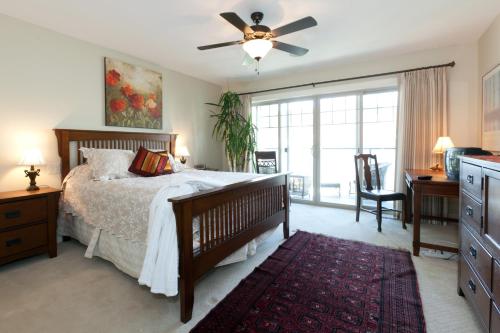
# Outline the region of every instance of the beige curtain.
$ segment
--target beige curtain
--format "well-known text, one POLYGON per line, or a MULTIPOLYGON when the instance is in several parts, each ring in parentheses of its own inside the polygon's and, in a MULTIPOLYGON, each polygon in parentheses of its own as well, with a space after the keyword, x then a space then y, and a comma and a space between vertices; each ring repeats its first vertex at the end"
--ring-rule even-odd
MULTIPOLYGON (((397 171, 396 187, 398 191, 406 192, 406 185, 404 181, 404 169, 426 169, 442 160, 442 155, 431 153, 438 137, 447 135, 447 112, 448 104, 447 67, 437 68, 408 72, 401 75, 399 89, 400 103, 398 120, 397 171)), ((425 199, 423 214, 440 215, 442 207, 439 199, 425 199)))

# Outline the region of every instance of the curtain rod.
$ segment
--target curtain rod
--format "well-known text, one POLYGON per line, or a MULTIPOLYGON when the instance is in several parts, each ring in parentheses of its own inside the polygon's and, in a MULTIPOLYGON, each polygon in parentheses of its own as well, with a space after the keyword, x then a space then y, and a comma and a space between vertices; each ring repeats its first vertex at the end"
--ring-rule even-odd
POLYGON ((250 92, 239 93, 238 96, 268 92, 290 89, 297 88, 312 86, 313 87, 324 84, 363 79, 384 76, 392 75, 410 72, 415 71, 435 68, 446 67, 455 67, 455 61, 452 62, 444 64, 422 67, 396 71, 365 75, 361 76, 344 78, 309 83, 275 88, 256 91, 250 92))

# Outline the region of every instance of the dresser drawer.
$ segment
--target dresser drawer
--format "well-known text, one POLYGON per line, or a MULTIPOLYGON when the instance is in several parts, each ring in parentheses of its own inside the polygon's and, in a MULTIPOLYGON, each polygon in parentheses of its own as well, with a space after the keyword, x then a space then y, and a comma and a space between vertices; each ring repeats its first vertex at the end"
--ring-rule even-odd
POLYGON ((482 209, 482 205, 474 200, 470 196, 463 192, 462 191, 461 214, 462 222, 466 223, 473 229, 480 234, 482 226, 481 223, 482 209))
POLYGON ((492 257, 488 252, 476 239, 463 224, 461 227, 461 243, 460 247, 462 255, 467 258, 477 272, 478 272, 479 276, 485 284, 488 289, 491 290, 491 283, 492 265, 493 261, 492 257))
POLYGON ((499 333, 500 331, 500 310, 496 304, 494 303, 496 302, 492 302, 491 309, 491 327, 490 332, 493 333, 499 333))
POLYGON ((481 185, 482 171, 481 167, 474 165, 466 163, 462 163, 462 168, 460 174, 460 179, 461 187, 476 198, 476 199, 480 201, 482 200, 481 185))
POLYGON ((498 261, 497 260, 493 260, 493 268, 492 287, 492 291, 495 296, 495 298, 499 303, 500 301, 500 265, 498 261))
POLYGON ((13 226, 21 225, 33 222, 41 221, 47 219, 47 198, 45 197, 39 198, 19 201, 1 204, 0 205, 0 229, 13 226))
POLYGON ((15 254, 35 248, 40 246, 47 245, 47 224, 44 223, 39 224, 10 231, 2 232, 0 234, 0 257, 3 257, 15 254))
POLYGON ((465 259, 462 256, 460 259, 460 286, 466 297, 474 306, 485 328, 489 329, 490 309, 490 298, 484 287, 465 259))

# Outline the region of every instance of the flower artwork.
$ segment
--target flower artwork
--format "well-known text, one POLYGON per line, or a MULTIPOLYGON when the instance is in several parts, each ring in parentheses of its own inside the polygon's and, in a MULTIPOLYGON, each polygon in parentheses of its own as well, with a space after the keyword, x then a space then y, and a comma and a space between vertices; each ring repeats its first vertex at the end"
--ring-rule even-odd
POLYGON ((109 58, 105 58, 105 110, 106 126, 131 127, 137 128, 162 129, 162 78, 161 74, 156 72, 109 58))

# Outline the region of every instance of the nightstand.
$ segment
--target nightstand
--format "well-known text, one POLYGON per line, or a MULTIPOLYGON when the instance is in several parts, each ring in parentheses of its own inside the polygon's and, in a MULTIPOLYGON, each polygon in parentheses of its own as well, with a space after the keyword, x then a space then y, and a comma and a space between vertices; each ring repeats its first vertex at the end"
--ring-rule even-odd
POLYGON ((44 253, 48 253, 50 258, 57 256, 56 224, 57 217, 58 201, 61 190, 48 187, 44 187, 36 191, 25 191, 25 190, 6 192, 0 192, 0 265, 12 261, 34 255, 44 253))

